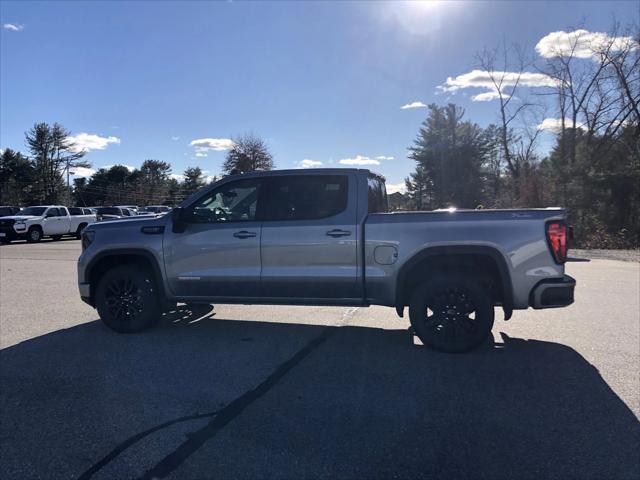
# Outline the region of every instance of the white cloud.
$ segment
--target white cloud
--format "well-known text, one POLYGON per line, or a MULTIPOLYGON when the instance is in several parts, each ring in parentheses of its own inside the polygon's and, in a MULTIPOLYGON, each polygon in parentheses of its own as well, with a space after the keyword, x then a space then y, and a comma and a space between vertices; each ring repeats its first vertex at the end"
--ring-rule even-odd
POLYGON ((400 108, 404 110, 405 109, 427 108, 427 105, 420 101, 416 101, 402 106, 400 108))
POLYGON ((210 150, 219 151, 223 151, 228 150, 233 147, 234 143, 231 139, 223 138, 203 138, 201 139, 195 139, 190 142, 190 146, 194 147, 196 151, 196 156, 201 157, 206 157, 210 150))
POLYGON ((24 29, 24 25, 17 24, 5 23, 4 25, 3 23, 3 28, 7 30, 14 31, 18 32, 23 30, 24 29))
POLYGON ((297 167, 300 168, 312 168, 322 166, 323 162, 309 159, 303 159, 297 163, 297 167))
POLYGON ((180 139, 180 136, 173 136, 172 135, 171 140, 176 141, 180 139))
POLYGON ((75 178, 86 178, 90 177, 94 174, 96 170, 91 168, 83 167, 73 167, 70 171, 71 176, 75 178))
POLYGON ((552 32, 543 37, 537 44, 535 48, 539 55, 545 58, 549 58, 574 55, 573 56, 579 58, 597 58, 598 54, 597 52, 605 50, 610 47, 611 51, 619 51, 627 48, 638 49, 640 45, 633 37, 628 36, 614 37, 602 32, 592 32, 582 29, 570 32, 560 31, 552 32))
MULTIPOLYGON (((500 95, 499 92, 494 90, 495 91, 490 91, 481 93, 473 96, 471 98, 472 101, 479 102, 489 101, 493 100, 498 99, 500 95)), ((504 93, 502 94, 503 98, 507 98, 510 96, 504 93)))
MULTIPOLYGON (((561 131, 562 125, 562 119, 558 118, 545 118, 541 123, 536 126, 540 130, 551 131, 549 132, 557 133, 561 131)), ((565 118, 565 127, 570 128, 572 124, 571 119, 565 118)), ((581 129, 585 128, 584 124, 578 123, 577 128, 581 129)))
POLYGON ((375 159, 378 160, 394 160, 394 157, 392 156, 376 156, 375 159))
MULTIPOLYGON (((544 74, 531 72, 505 72, 497 71, 491 72, 480 70, 473 70, 473 71, 460 75, 454 78, 448 77, 445 83, 435 88, 443 92, 456 92, 459 90, 469 88, 477 88, 487 90, 471 97, 473 101, 489 101, 499 98, 498 92, 491 77, 493 76, 503 89, 517 85, 525 87, 552 87, 557 85, 557 81, 551 77, 544 74)), ((504 92, 503 96, 508 97, 504 92)))
POLYGON ((403 181, 403 183, 395 184, 391 184, 387 183, 386 186, 387 194, 391 194, 396 193, 398 192, 403 194, 406 193, 406 185, 403 181))
POLYGON ((358 155, 354 158, 347 158, 339 160, 339 163, 345 165, 380 165, 379 161, 373 158, 369 157, 358 155))
POLYGON ((173 179, 177 180, 180 182, 184 181, 185 179, 184 175, 180 174, 169 174, 169 177, 173 179))
POLYGON ((76 152, 85 151, 87 152, 93 150, 103 150, 110 144, 120 144, 121 140, 117 137, 113 136, 104 137, 94 134, 81 133, 69 137, 73 144, 71 149, 76 152))

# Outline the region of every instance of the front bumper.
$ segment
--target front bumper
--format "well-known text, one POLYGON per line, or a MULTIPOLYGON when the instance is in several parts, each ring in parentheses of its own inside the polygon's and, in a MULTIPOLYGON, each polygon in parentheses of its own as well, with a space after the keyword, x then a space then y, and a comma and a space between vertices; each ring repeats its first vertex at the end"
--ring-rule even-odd
POLYGON ((530 304, 534 309, 555 308, 564 307, 570 305, 574 302, 574 290, 577 282, 570 275, 565 275, 561 278, 544 280, 538 283, 532 290, 530 294, 530 304))
POLYGON ((26 230, 25 228, 24 232, 17 232, 12 228, 14 227, 4 228, 0 227, 0 237, 1 237, 8 240, 15 240, 23 238, 25 238, 26 234, 26 230))
POLYGON ((79 283, 78 286, 81 299, 86 303, 92 306, 93 306, 93 303, 91 297, 91 285, 88 283, 79 283))

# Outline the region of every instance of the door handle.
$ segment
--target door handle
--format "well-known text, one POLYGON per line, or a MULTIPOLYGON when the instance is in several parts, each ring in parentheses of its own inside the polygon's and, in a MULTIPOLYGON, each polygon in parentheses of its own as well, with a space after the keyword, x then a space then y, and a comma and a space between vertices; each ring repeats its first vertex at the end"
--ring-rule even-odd
POLYGON ((243 231, 238 231, 240 232, 235 232, 233 235, 234 237, 242 239, 256 237, 256 233, 255 232, 243 231))
POLYGON ((338 237, 347 236, 351 235, 351 232, 346 230, 337 229, 333 229, 333 230, 328 231, 327 230, 326 235, 333 237, 338 237))

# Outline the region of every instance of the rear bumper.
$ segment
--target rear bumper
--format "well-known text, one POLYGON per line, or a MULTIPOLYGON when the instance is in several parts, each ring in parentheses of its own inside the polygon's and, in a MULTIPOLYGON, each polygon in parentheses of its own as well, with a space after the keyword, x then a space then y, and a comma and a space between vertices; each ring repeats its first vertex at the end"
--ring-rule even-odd
POLYGON ((532 290, 530 296, 530 306, 535 309, 554 308, 564 307, 570 305, 574 302, 574 290, 577 282, 570 275, 565 275, 561 278, 544 280, 538 283, 532 290))

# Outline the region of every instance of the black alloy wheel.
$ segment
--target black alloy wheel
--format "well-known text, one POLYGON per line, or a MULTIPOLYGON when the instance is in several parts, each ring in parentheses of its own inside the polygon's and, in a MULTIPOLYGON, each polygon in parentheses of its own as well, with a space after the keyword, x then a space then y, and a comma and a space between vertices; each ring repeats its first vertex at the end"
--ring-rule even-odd
POLYGON ((447 352, 463 352, 474 348, 481 344, 490 334, 494 320, 493 306, 490 297, 478 283, 462 275, 445 275, 419 285, 413 292, 410 305, 410 320, 415 332, 424 344, 436 350, 447 352))
POLYGON ((96 290, 96 307, 103 322, 110 328, 121 333, 136 333, 148 328, 158 321, 161 314, 158 304, 158 296, 152 276, 142 268, 130 266, 121 266, 108 271, 101 279, 96 290))

